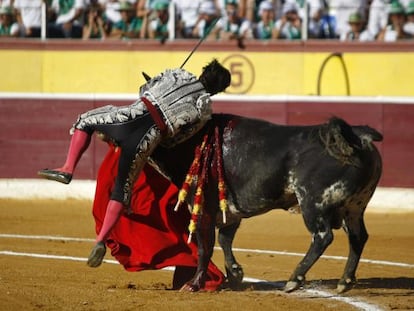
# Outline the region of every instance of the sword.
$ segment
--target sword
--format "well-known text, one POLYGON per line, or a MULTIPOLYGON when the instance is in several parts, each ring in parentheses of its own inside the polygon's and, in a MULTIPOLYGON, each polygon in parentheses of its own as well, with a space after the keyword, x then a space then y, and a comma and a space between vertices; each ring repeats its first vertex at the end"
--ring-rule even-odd
POLYGON ((216 17, 206 30, 203 35, 195 46, 187 57, 183 63, 180 67, 181 70, 193 54, 198 48, 205 39, 210 33, 211 31, 214 27, 219 19, 219 17, 216 17))
MULTIPOLYGON (((197 43, 191 51, 190 53, 179 68, 180 68, 181 70, 191 57, 201 44, 206 38, 214 27, 219 19, 217 16, 209 26, 197 43)), ((142 72, 142 74, 146 81, 148 81, 152 78, 149 75, 144 72, 142 72)))

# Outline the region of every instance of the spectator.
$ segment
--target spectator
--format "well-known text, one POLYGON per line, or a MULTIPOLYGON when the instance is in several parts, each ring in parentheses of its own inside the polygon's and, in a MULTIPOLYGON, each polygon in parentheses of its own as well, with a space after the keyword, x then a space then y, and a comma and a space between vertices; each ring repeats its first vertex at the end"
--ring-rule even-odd
POLYGON ((288 3, 292 3, 296 5, 297 4, 299 17, 303 20, 305 16, 306 12, 305 11, 305 4, 307 4, 308 8, 308 16, 312 16, 316 14, 322 7, 322 0, 283 0, 284 4, 288 3))
POLYGON ((376 40, 380 31, 386 27, 388 22, 388 0, 373 0, 369 8, 368 18, 367 29, 369 33, 370 37, 376 40))
POLYGON ((12 8, 8 6, 4 6, 6 7, 0 7, 0 37, 18 37, 19 35, 19 28, 18 24, 14 21, 14 16, 12 8))
POLYGON ((255 39, 263 40, 267 40, 272 38, 272 34, 275 24, 275 13, 273 3, 269 0, 265 0, 260 3, 258 13, 259 17, 259 21, 254 25, 254 29, 253 34, 255 39))
MULTIPOLYGON (((284 6, 289 2, 292 2, 297 7, 298 13, 300 12, 300 8, 298 4, 297 4, 295 0, 271 0, 275 9, 275 19, 278 20, 284 15, 283 10, 284 6)), ((263 1, 265 0, 262 0, 259 2, 263 1)), ((259 8, 259 5, 258 6, 259 8)))
POLYGON ((389 15, 389 20, 387 26, 382 29, 378 36, 378 40, 381 41, 391 42, 399 40, 412 38, 409 34, 405 32, 403 28, 406 21, 406 18, 404 8, 401 3, 397 1, 393 1, 390 6, 389 15))
POLYGON ((241 40, 248 39, 252 38, 252 25, 249 20, 240 16, 238 9, 238 2, 235 0, 227 0, 226 7, 226 16, 222 17, 218 22, 216 28, 219 33, 219 38, 225 40, 241 40))
POLYGON ((332 13, 335 17, 336 23, 335 36, 340 39, 341 34, 350 31, 350 26, 348 22, 350 15, 358 11, 365 19, 366 9, 368 4, 367 0, 331 0, 330 6, 332 13))
POLYGON ((107 35, 107 28, 104 21, 102 12, 102 8, 97 4, 93 4, 89 6, 86 12, 86 18, 85 23, 83 29, 83 39, 99 39, 104 40, 107 35))
POLYGON ((259 4, 262 0, 234 0, 236 1, 228 0, 212 0, 215 2, 215 6, 217 7, 219 11, 218 14, 222 16, 226 16, 226 5, 230 2, 235 2, 238 6, 238 10, 240 17, 244 18, 248 20, 252 23, 256 20, 255 17, 255 9, 259 4))
MULTIPOLYGON (((256 14, 255 10, 259 5, 259 3, 264 0, 236 0, 233 2, 236 2, 238 6, 239 15, 244 18, 248 19, 252 24, 256 19, 255 13, 256 14)), ((234 0, 210 0, 213 1, 218 11, 217 14, 221 16, 225 16, 226 14, 226 6, 228 2, 232 2, 234 0)), ((207 0, 202 0, 205 1, 207 0)))
POLYGON ((414 36, 414 1, 410 2, 405 12, 407 20, 403 28, 404 32, 408 33, 409 35, 414 36))
POLYGON ((213 2, 215 7, 217 11, 218 12, 216 12, 218 16, 225 16, 226 14, 226 8, 227 0, 201 0, 204 1, 211 1, 213 2))
POLYGON ((150 20, 156 17, 155 16, 153 9, 154 3, 158 0, 138 0, 136 6, 137 6, 136 10, 136 14, 138 18, 141 18, 148 17, 150 20))
POLYGON ((147 17, 137 17, 135 7, 131 3, 127 2, 122 2, 119 9, 118 9, 121 13, 121 21, 113 25, 112 30, 110 36, 112 38, 126 39, 145 38, 146 27, 147 23, 147 17))
POLYGON ((168 13, 169 5, 169 1, 165 0, 157 0, 154 4, 153 8, 155 12, 156 18, 149 22, 148 29, 148 34, 150 39, 159 39, 163 41, 167 39, 169 35, 168 25, 169 17, 169 11, 168 13))
POLYGON ((370 36, 368 31, 365 28, 365 20, 360 12, 357 12, 350 15, 349 18, 348 22, 350 26, 350 31, 346 32, 348 33, 343 33, 340 38, 341 41, 368 41, 372 40, 371 36, 370 36))
POLYGON ((20 36, 25 37, 40 38, 41 34, 41 27, 42 5, 42 0, 14 0, 14 6, 16 13, 16 18, 19 25, 20 36))
POLYGON ((0 0, 0 8, 6 7, 10 7, 11 9, 13 6, 13 0, 0 0))
POLYGON ((119 10, 120 6, 120 2, 117 0, 100 0, 99 2, 100 4, 103 8, 103 16, 109 25, 112 25, 121 21, 121 15, 119 10))
POLYGON ((284 2, 291 2, 298 5, 298 10, 299 16, 302 21, 307 17, 307 26, 308 36, 311 38, 330 38, 334 37, 334 30, 333 23, 328 13, 328 6, 325 0, 288 0, 284 2), (305 12, 305 5, 307 5, 307 9, 305 12))
POLYGON ((301 33, 302 23, 298 13, 298 9, 299 9, 297 4, 292 2, 286 2, 283 6, 283 14, 281 18, 277 20, 275 25, 275 29, 273 33, 273 38, 278 39, 283 39, 294 40, 301 39, 301 33))
POLYGON ((198 19, 198 10, 203 0, 173 0, 176 7, 177 13, 177 17, 178 21, 177 24, 178 32, 178 36, 185 38, 194 38, 193 32, 194 28, 197 23, 198 19))
MULTIPOLYGON (((335 22, 334 17, 329 14, 329 6, 325 0, 307 0, 308 4, 308 25, 307 29, 309 38, 331 39, 336 37, 335 28, 335 22)), ((303 8, 302 16, 300 12, 299 14, 303 21, 303 16, 305 13, 303 8)))
POLYGON ((56 19, 48 24, 48 37, 53 38, 82 38, 83 18, 83 14, 85 9, 84 0, 53 0, 52 4, 50 9, 52 14, 55 15, 56 19))
POLYGON ((405 11, 408 9, 409 5, 412 1, 413 0, 399 0, 400 4, 403 6, 405 11))
MULTIPOLYGON (((265 1, 271 2, 273 6, 275 16, 275 20, 277 20, 282 17, 283 13, 283 6, 285 2, 288 2, 285 0, 256 0, 255 3, 255 13, 254 20, 257 21, 259 20, 260 16, 259 17, 260 9, 260 4, 265 1)), ((293 0, 289 0, 291 1, 293 0)))
MULTIPOLYGON (((214 25, 219 17, 217 8, 214 3, 215 2, 209 1, 204 1, 200 5, 198 13, 199 15, 198 20, 193 30, 193 36, 196 38, 200 38, 207 34, 207 33, 214 25)), ((208 34, 207 39, 211 40, 212 39, 218 39, 218 29, 214 29, 208 34)))

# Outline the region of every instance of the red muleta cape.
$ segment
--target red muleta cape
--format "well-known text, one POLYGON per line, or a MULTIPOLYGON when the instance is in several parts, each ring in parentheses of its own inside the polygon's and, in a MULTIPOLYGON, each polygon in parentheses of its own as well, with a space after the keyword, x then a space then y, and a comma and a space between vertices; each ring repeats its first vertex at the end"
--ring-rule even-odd
MULTIPOLYGON (((131 202, 131 213, 122 215, 110 234, 107 244, 111 251, 111 255, 128 271, 138 271, 150 269, 159 269, 169 266, 178 266, 174 278, 173 287, 180 286, 191 279, 197 265, 197 245, 193 242, 187 244, 190 214, 187 208, 182 207, 175 213, 174 208, 177 199, 178 191, 177 187, 150 166, 146 165, 134 185, 131 202)), ((101 230, 102 224, 117 172, 120 148, 111 147, 102 163, 98 173, 96 191, 93 206, 93 215, 95 219, 97 234, 101 230)), ((217 290, 224 281, 224 275, 211 261, 208 268, 208 277, 204 290, 217 290)))

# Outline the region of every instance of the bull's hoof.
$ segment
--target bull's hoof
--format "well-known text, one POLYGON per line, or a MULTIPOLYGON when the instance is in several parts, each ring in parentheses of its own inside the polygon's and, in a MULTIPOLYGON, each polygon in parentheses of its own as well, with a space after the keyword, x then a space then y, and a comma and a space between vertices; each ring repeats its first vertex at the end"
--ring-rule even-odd
POLYGON ((354 287, 357 281, 356 282, 356 278, 343 278, 338 282, 337 286, 337 290, 336 288, 338 294, 344 293, 348 291, 354 287))
POLYGON ((288 293, 292 292, 298 289, 303 286, 305 282, 305 278, 300 276, 295 279, 297 280, 289 280, 286 284, 284 288, 284 290, 287 294, 288 293))
POLYGON ((181 287, 180 292, 196 292, 200 291, 200 286, 192 284, 193 283, 187 283, 185 284, 181 287))
POLYGON ((237 264, 233 264, 230 269, 226 267, 226 269, 227 279, 229 287, 234 290, 240 289, 241 287, 244 274, 243 270, 241 266, 237 264))

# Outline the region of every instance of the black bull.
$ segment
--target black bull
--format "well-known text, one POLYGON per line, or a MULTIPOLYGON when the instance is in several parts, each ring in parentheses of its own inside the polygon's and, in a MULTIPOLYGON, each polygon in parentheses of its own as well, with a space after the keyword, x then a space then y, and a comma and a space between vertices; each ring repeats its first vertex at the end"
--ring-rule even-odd
POLYGON ((349 238, 349 253, 343 275, 337 284, 337 292, 348 291, 356 282, 355 274, 363 249, 368 237, 363 218, 365 209, 375 190, 382 172, 382 163, 380 155, 372 141, 382 141, 382 135, 368 126, 349 126, 343 119, 333 118, 325 124, 310 126, 282 126, 259 120, 232 115, 214 114, 208 124, 192 138, 172 148, 159 147, 151 157, 175 184, 181 187, 194 157, 194 150, 201 142, 205 133, 213 128, 218 127, 222 144, 223 168, 229 206, 227 213, 227 222, 223 225, 219 203, 217 185, 217 170, 210 165, 204 193, 204 206, 201 218, 197 225, 196 236, 199 247, 199 261, 197 271, 193 279, 184 286, 185 290, 196 291, 203 287, 208 263, 212 255, 215 241, 215 226, 219 228, 218 241, 224 252, 227 276, 230 286, 235 287, 241 284, 244 272, 232 253, 232 243, 242 218, 258 215, 273 209, 296 209, 301 212, 306 226, 312 236, 311 244, 305 256, 299 263, 285 286, 285 291, 290 292, 299 288, 304 284, 306 273, 323 253, 333 240, 333 229, 343 228, 349 238))

